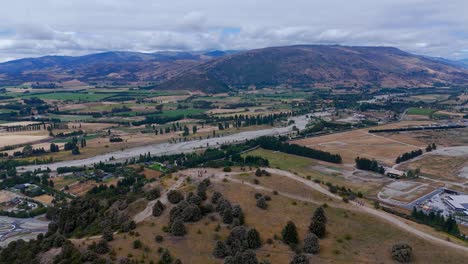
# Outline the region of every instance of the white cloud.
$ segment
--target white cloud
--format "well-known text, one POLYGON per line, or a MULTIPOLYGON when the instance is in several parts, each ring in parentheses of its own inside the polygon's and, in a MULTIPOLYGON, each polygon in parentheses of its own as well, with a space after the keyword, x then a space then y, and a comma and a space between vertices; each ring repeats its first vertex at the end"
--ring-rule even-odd
POLYGON ((287 1, 251 0, 226 1, 220 0, 132 0, 66 0, 16 0, 2 3, 0 31, 0 60, 54 54, 76 55, 109 50, 155 51, 162 50, 246 49, 281 45, 304 44, 380 45, 395 46, 414 53, 452 58, 466 58, 468 46, 468 17, 465 13, 468 8, 468 0, 439 1, 435 0, 356 0, 352 1, 332 0, 291 0, 287 1))

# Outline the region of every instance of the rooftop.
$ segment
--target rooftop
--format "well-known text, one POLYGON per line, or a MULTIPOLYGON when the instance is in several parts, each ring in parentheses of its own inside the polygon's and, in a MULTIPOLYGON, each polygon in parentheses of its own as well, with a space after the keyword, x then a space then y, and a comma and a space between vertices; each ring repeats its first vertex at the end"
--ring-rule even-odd
POLYGON ((468 210, 468 195, 449 195, 446 200, 456 208, 468 210))

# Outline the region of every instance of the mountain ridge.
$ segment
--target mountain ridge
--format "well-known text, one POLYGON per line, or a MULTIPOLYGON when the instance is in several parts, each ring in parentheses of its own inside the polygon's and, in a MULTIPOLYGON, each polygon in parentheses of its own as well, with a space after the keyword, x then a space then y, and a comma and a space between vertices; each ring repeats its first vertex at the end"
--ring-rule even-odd
POLYGON ((131 83, 150 83, 161 89, 176 89, 199 90, 211 92, 225 91, 231 89, 253 86, 257 87, 286 85, 307 87, 328 86, 332 87, 341 86, 359 87, 366 86, 397 87, 413 87, 430 86, 436 83, 455 85, 468 84, 468 70, 463 67, 461 63, 440 58, 432 58, 412 54, 393 47, 348 46, 334 45, 295 45, 289 46, 271 47, 241 51, 180 52, 176 51, 149 53, 122 51, 111 51, 74 57, 70 56, 46 56, 38 58, 22 59, 0 63, 0 84, 12 83, 17 84, 27 82, 56 82, 77 79, 86 83, 112 82, 117 81, 131 83))

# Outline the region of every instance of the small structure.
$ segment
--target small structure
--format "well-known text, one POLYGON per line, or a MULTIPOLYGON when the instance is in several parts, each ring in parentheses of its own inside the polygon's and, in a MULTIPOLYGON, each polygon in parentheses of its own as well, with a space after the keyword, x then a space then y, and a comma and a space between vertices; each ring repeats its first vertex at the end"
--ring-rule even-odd
POLYGON ((449 195, 444 198, 444 202, 454 211, 463 213, 466 215, 468 215, 468 195, 449 195))
POLYGON ((385 170, 385 174, 387 177, 399 179, 405 176, 405 172, 403 171, 397 170, 392 168, 388 168, 385 170))

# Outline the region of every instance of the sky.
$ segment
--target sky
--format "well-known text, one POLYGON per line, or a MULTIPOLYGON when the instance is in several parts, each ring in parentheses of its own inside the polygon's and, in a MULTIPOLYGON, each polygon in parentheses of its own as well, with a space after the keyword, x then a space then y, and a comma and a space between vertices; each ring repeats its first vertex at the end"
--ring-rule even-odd
POLYGON ((218 0, 21 0, 9 1, 3 0, 0 11, 0 61, 48 55, 79 55, 114 50, 148 52, 167 50, 239 50, 299 44, 331 44, 369 46, 392 46, 417 54, 454 59, 468 59, 468 0, 328 0, 324 1, 312 0, 235 0, 230 1, 218 0))

